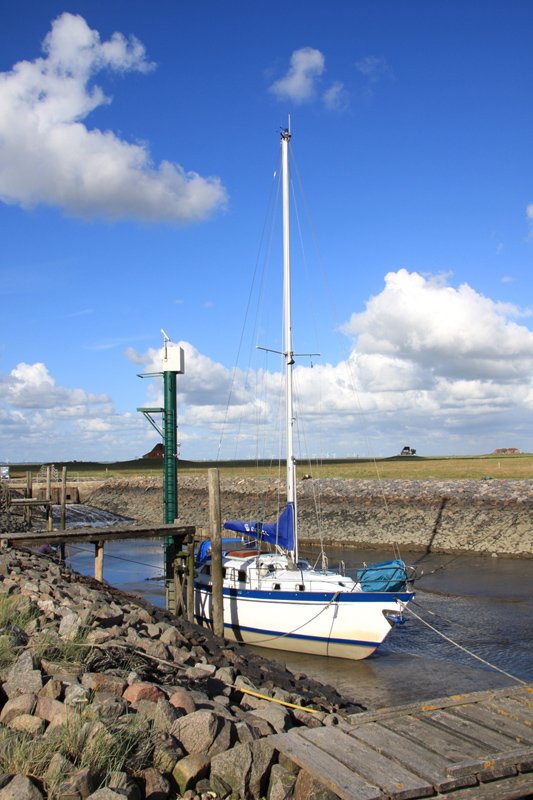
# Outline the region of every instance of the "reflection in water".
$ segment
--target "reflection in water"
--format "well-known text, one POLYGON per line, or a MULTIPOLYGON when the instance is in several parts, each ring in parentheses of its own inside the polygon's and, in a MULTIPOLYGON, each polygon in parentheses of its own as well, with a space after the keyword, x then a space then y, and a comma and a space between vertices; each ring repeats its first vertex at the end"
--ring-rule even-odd
MULTIPOLYGON (((418 563, 418 572, 423 572, 416 587, 417 595, 412 606, 415 612, 444 634, 506 672, 528 681, 533 680, 533 560, 504 559, 478 556, 404 554, 407 563, 418 563)), ((395 628, 382 647, 368 659, 358 662, 255 648, 257 653, 282 663, 295 672, 301 672, 336 687, 339 692, 371 708, 398 704, 456 693, 511 685, 513 681, 455 647, 408 613, 406 624, 395 628)), ((163 560, 162 540, 108 542, 105 549, 104 578, 112 585, 143 597, 158 606, 164 607, 163 560)), ((344 560, 348 572, 353 571, 357 563, 383 560, 391 554, 374 551, 359 552, 339 549, 330 556, 331 567, 344 560)), ((79 573, 93 575, 94 551, 88 542, 69 547, 69 564, 79 573)), ((301 553, 313 559, 313 553, 301 553)))

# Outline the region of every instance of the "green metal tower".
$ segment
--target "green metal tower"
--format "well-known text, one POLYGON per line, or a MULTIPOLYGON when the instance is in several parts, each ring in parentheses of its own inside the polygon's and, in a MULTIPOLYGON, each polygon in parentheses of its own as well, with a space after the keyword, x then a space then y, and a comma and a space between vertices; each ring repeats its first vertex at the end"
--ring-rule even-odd
MULTIPOLYGON (((178 516, 177 423, 177 406, 176 375, 184 373, 184 352, 182 348, 171 342, 167 334, 163 330, 164 342, 162 354, 162 371, 140 374, 139 377, 163 377, 164 391, 164 407, 143 407, 136 409, 143 414, 163 439, 164 447, 163 478, 163 496, 164 518, 165 524, 173 524, 178 516), (152 414, 162 414, 163 423, 161 428, 154 419, 152 414)), ((165 573, 168 585, 172 577, 172 567, 175 556, 175 548, 172 536, 167 536, 164 541, 165 551, 165 573)))

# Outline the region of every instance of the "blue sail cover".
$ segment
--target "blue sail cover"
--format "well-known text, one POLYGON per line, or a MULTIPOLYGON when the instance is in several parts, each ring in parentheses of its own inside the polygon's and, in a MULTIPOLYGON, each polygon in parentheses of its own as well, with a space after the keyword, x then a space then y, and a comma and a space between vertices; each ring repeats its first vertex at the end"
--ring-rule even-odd
POLYGON ((288 550, 294 550, 294 504, 289 502, 276 523, 246 522, 231 520, 224 523, 225 529, 245 534, 256 539, 261 539, 271 544, 278 545, 288 550))
POLYGON ((398 592, 405 591, 406 584, 408 579, 405 563, 400 559, 383 562, 376 562, 365 567, 357 571, 357 578, 364 592, 398 592))

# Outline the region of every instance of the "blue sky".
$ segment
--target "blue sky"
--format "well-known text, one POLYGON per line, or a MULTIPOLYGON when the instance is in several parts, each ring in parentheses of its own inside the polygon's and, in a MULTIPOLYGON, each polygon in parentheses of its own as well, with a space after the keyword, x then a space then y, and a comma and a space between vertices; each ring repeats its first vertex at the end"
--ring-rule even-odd
MULTIPOLYGON (((0 8, 0 299, 0 462, 133 459, 150 450, 158 438, 136 407, 161 403, 159 382, 136 377, 158 366, 163 329, 186 350, 186 372, 179 380, 179 438, 184 459, 269 455, 279 407, 279 362, 245 363, 233 371, 279 159, 279 131, 291 114, 295 193, 302 181, 302 228, 320 254, 305 286, 295 278, 295 350, 322 352, 320 360, 298 362, 297 377, 299 447, 308 455, 393 455, 408 443, 422 455, 473 454, 507 446, 533 452, 533 352, 531 270, 533 255, 533 6, 528 2, 340 0, 283 3, 115 0, 61 3, 18 0, 0 8), (259 421, 269 434, 257 444, 259 421), (327 284, 313 285, 324 270, 327 284), (307 282, 317 294, 311 303, 307 282)), ((268 314, 256 331, 254 343, 279 348, 277 301, 266 295, 268 314)), ((273 239, 265 285, 277 293, 280 260, 277 237, 273 239)))

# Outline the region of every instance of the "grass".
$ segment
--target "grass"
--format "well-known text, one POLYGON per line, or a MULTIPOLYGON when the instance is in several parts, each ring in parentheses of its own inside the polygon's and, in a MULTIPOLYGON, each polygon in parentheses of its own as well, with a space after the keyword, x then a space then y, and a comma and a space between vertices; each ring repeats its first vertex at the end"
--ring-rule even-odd
POLYGON ((149 766, 153 745, 148 721, 140 715, 134 714, 130 718, 104 724, 95 720, 89 706, 81 710, 70 710, 66 723, 54 730, 53 735, 33 736, 12 730, 4 726, 0 727, 0 772, 26 775, 46 785, 48 800, 54 800, 64 795, 59 787, 69 777, 65 772, 65 764, 73 773, 77 769, 89 768, 100 786, 107 785, 113 773, 125 770, 135 772, 149 766), (56 753, 67 759, 55 770, 49 770, 51 759, 56 753))
MULTIPOLYGON (((26 775, 44 785, 50 800, 55 800, 63 795, 60 786, 69 777, 65 773, 65 763, 69 772, 88 767, 101 785, 107 785, 112 773, 127 770, 133 773, 150 765, 150 759, 153 748, 153 740, 148 721, 141 714, 102 724, 89 705, 81 709, 69 707, 66 722, 49 735, 35 736, 16 731, 4 725, 0 726, 0 772, 26 775), (57 752, 67 760, 59 765, 57 770, 49 770, 51 759, 57 752)), ((71 641, 62 641, 55 632, 34 630, 36 620, 40 613, 36 606, 20 595, 0 595, 0 673, 4 674, 16 661, 22 649, 30 647, 38 659, 44 658, 66 667, 86 663, 91 654, 90 645, 84 647, 87 631, 82 628, 71 641), (13 642, 18 639, 27 643, 18 645, 13 642)))
MULTIPOLYGON (((495 479, 533 479, 533 453, 512 455, 487 455, 456 457, 426 457, 412 456, 375 459, 330 459, 298 464, 298 475, 311 474, 315 477, 406 479, 430 480, 482 479, 488 477, 495 479)), ((145 459, 105 464, 94 462, 59 462, 54 465, 60 471, 62 466, 66 466, 69 480, 88 478, 103 479, 110 477, 162 477, 164 467, 160 461, 145 459)), ((267 461, 203 462, 180 461, 178 465, 179 475, 204 475, 209 467, 219 467, 222 475, 240 477, 246 476, 263 477, 277 477, 280 467, 267 461)), ((29 464, 12 466, 11 478, 25 479, 26 472, 31 471, 34 479, 38 476, 40 465, 29 464)))

